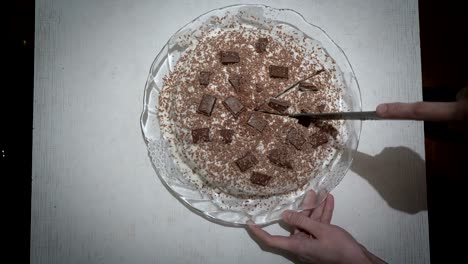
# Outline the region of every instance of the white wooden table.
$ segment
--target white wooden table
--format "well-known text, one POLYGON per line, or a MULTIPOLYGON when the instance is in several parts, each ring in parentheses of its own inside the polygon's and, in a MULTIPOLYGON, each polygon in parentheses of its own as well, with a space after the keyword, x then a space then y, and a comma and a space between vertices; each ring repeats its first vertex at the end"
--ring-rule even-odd
MULTIPOLYGON (((188 210, 163 187, 152 168, 140 130, 139 122, 144 86, 151 63, 168 38, 179 28, 196 16, 211 9, 239 2, 231 1, 81 0, 36 0, 36 29, 32 192, 31 263, 290 263, 285 257, 261 250, 242 228, 223 227, 206 220, 188 210)), ((368 249, 391 263, 428 263, 429 256, 423 133, 422 122, 364 122, 357 158, 352 169, 333 193, 336 197, 336 207, 333 222, 349 231, 368 249)), ((361 86, 364 109, 371 110, 380 102, 421 100, 421 73, 417 0, 348 0, 318 1, 267 1, 270 6, 291 8, 302 13, 307 20, 320 26, 343 48, 355 70, 361 86)), ((272 225, 267 230, 280 234, 287 234, 279 225, 272 225)))

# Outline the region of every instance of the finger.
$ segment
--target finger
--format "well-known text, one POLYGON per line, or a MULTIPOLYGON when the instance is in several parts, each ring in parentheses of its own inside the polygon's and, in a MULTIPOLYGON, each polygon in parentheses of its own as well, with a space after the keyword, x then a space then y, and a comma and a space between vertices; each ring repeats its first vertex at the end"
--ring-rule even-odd
MULTIPOLYGON (((307 192, 300 206, 300 209, 304 210, 300 212, 302 214, 308 217, 311 215, 312 209, 315 205, 316 201, 316 193, 312 190, 311 190, 307 192)), ((302 230, 295 228, 293 232, 293 234, 297 234, 298 233, 302 230)))
POLYGON ((288 237, 273 235, 270 234, 258 226, 254 224, 248 223, 248 228, 254 236, 267 245, 267 246, 281 249, 289 251, 294 253, 298 253, 296 252, 300 247, 300 245, 298 245, 298 241, 288 237))
POLYGON ((320 222, 326 224, 330 224, 333 215, 334 205, 334 199, 333 195, 329 194, 326 199, 324 203, 325 204, 324 208, 323 213, 321 216, 320 222))
POLYGON ((429 121, 448 121, 452 120, 456 118, 456 103, 454 102, 447 103, 443 102, 417 102, 415 103, 393 103, 381 104, 377 107, 376 111, 378 116, 383 118, 398 119, 424 120, 429 121))
POLYGON ((315 221, 308 217, 304 215, 297 212, 291 211, 287 211, 283 212, 282 217, 283 221, 292 226, 303 230, 316 237, 320 237, 322 234, 323 229, 323 225, 319 222, 315 221))
POLYGON ((301 213, 305 214, 303 215, 309 216, 311 212, 315 205, 316 201, 316 193, 312 190, 311 190, 307 192, 299 208, 303 210, 301 213))
POLYGON ((311 219, 315 221, 320 221, 321 216, 322 216, 325 204, 325 201, 323 201, 318 207, 313 210, 310 216, 311 219))

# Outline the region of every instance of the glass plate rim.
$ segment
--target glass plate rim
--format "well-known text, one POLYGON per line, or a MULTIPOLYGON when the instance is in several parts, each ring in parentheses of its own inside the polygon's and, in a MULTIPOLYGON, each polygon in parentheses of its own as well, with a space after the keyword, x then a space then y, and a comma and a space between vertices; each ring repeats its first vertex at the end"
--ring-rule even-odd
MULTIPOLYGON (((140 127, 143 139, 147 148, 149 143, 144 133, 145 122, 144 117, 146 112, 148 112, 148 100, 149 96, 147 87, 151 79, 151 73, 154 68, 155 63, 159 60, 161 56, 166 55, 164 51, 166 50, 172 38, 188 26, 194 23, 199 19, 212 12, 231 8, 246 7, 258 7, 280 11, 287 11, 292 13, 299 17, 304 23, 317 29, 336 47, 345 60, 350 69, 355 81, 358 98, 359 99, 357 107, 362 111, 362 96, 360 86, 353 67, 348 57, 344 51, 328 34, 323 28, 308 21, 301 13, 289 8, 278 8, 262 4, 233 4, 211 9, 199 15, 182 26, 171 35, 160 50, 151 64, 148 74, 150 74, 145 84, 143 99, 143 109, 140 118, 140 127)), ((212 216, 200 209, 193 206, 170 186, 158 171, 151 160, 151 164, 159 179, 170 193, 186 207, 191 211, 214 223, 232 227, 245 227, 247 223, 238 223, 226 221, 212 216)), ((362 121, 358 121, 358 129, 356 135, 357 144, 353 152, 357 151, 359 146, 362 129, 362 121)), ((279 221, 280 217, 257 225, 264 226, 273 224, 279 221)), ((354 160, 354 155, 352 155, 350 162, 346 169, 344 171, 344 177, 348 172, 354 160)), ((327 198, 324 195, 316 205, 320 205, 327 198)), ((148 152, 148 156, 151 158, 148 152)))

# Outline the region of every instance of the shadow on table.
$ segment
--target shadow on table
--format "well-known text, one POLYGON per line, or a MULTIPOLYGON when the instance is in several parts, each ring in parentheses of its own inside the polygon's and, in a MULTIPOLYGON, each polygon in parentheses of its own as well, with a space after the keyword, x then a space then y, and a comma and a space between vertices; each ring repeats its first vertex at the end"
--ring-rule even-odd
POLYGON ((357 151, 352 165, 351 170, 365 179, 373 186, 388 204, 391 207, 397 210, 412 214, 427 210, 427 205, 425 169, 425 162, 417 153, 406 147, 390 147, 383 149, 381 153, 373 156, 357 151))
MULTIPOLYGON (((385 149, 380 153, 374 156, 357 151, 352 165, 351 170, 367 180, 378 192, 388 204, 391 207, 397 210, 412 214, 427 210, 426 193, 425 162, 417 153, 406 147, 390 147, 385 149)), ((304 263, 294 255, 282 250, 274 249, 268 247, 249 233, 252 239, 255 240, 262 250, 268 252, 283 256, 294 263, 304 263)), ((280 226, 287 230, 290 228, 280 222, 280 226)))
MULTIPOLYGON (((375 188, 388 204, 391 207, 397 210, 412 214, 427 210, 426 193, 425 162, 417 153, 405 147, 390 147, 384 149, 380 154, 373 156, 357 151, 352 165, 351 170, 355 172, 366 180, 375 188)), ((258 244, 263 251, 270 252, 284 257, 296 264, 303 263, 297 256, 285 251, 268 247, 249 233, 250 237, 258 244)), ((290 231, 288 226, 280 222, 280 226, 286 230, 290 231)))

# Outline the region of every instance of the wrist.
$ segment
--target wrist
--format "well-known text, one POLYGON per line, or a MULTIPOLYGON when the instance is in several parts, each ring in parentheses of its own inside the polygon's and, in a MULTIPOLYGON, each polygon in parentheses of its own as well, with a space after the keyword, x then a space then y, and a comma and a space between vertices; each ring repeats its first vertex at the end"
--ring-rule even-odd
POLYGON ((347 252, 343 252, 343 253, 339 259, 338 263, 343 264, 372 264, 375 262, 372 262, 371 258, 367 255, 367 251, 362 245, 358 245, 361 246, 356 248, 351 249, 347 252))
POLYGON ((367 264, 368 263, 377 264, 386 264, 386 262, 381 259, 366 249, 364 246, 360 245, 361 248, 363 252, 368 260, 367 264))

